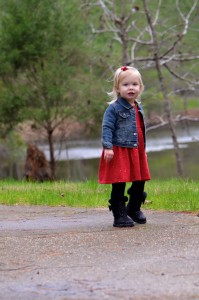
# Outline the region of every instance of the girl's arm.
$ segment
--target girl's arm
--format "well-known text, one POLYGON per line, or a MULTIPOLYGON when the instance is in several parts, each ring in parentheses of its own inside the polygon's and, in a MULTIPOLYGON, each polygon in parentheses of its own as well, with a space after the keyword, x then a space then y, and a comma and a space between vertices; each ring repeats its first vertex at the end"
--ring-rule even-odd
POLYGON ((102 144, 104 148, 104 149, 111 150, 113 147, 112 140, 113 134, 115 130, 116 118, 116 113, 114 108, 111 104, 106 110, 104 114, 104 116, 102 126, 102 144))

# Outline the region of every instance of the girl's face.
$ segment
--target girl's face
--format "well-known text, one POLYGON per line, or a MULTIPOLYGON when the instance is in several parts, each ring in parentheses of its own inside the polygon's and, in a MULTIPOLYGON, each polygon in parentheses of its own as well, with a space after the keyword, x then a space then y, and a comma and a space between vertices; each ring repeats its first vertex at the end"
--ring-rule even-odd
POLYGON ((119 85, 117 91, 117 93, 119 93, 121 97, 128 101, 131 104, 133 104, 135 99, 138 98, 139 95, 141 91, 141 87, 140 83, 139 78, 134 72, 130 70, 126 70, 126 71, 119 75, 122 77, 120 78, 119 85))

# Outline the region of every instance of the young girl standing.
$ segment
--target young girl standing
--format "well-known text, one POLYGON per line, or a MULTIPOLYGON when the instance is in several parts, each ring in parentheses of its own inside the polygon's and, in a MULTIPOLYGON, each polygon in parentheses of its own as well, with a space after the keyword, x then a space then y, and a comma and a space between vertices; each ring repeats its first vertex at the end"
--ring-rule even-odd
POLYGON ((114 84, 112 92, 109 94, 112 99, 104 114, 102 126, 102 141, 103 149, 99 169, 99 183, 104 184, 112 184, 111 198, 109 201, 110 204, 109 209, 113 212, 114 220, 113 226, 118 227, 129 227, 133 226, 135 222, 142 224, 146 223, 146 217, 140 209, 145 200, 147 194, 144 191, 145 181, 150 180, 150 175, 145 148, 146 137, 145 134, 145 127, 143 109, 139 101, 142 92, 144 88, 141 76, 137 69, 129 66, 124 66, 116 70, 114 77, 114 84), (132 186, 128 189, 129 201, 126 208, 125 204, 128 200, 125 194, 125 190, 126 182, 132 182, 132 186))

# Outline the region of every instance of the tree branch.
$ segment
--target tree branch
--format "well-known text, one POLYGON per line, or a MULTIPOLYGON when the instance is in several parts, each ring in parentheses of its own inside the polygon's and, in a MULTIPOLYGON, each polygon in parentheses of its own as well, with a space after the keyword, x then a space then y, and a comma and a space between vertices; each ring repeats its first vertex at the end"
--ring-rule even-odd
POLYGON ((194 81, 196 82, 194 82, 190 80, 189 80, 186 78, 181 76, 175 72, 165 63, 164 66, 170 73, 170 74, 179 79, 186 82, 187 83, 192 85, 196 85, 199 84, 199 82, 194 81))
MULTIPOLYGON (((160 64, 163 65, 167 63, 172 61, 181 62, 185 62, 193 60, 195 60, 199 59, 199 55, 192 56, 188 56, 188 54, 181 54, 179 55, 175 54, 171 56, 166 56, 162 57, 162 56, 159 57, 160 61, 160 64)), ((133 61, 129 61, 128 64, 129 65, 133 62, 155 62, 155 58, 153 57, 137 57, 136 59, 135 57, 133 61)))
POLYGON ((176 0, 176 4, 178 11, 184 22, 184 28, 182 32, 178 34, 177 38, 174 42, 172 46, 159 58, 162 58, 168 54, 175 49, 177 45, 183 38, 187 33, 189 25, 189 19, 196 6, 196 5, 198 2, 198 0, 195 0, 195 1, 189 12, 186 17, 184 16, 179 7, 179 0, 176 0))
MULTIPOLYGON (((169 124, 168 120, 166 120, 161 116, 156 116, 156 119, 160 122, 155 124, 150 126, 150 125, 146 127, 146 132, 147 132, 163 127, 168 125, 169 124)), ((199 122, 199 118, 195 117, 186 116, 178 115, 173 119, 174 124, 175 123, 178 123, 184 121, 199 122)))

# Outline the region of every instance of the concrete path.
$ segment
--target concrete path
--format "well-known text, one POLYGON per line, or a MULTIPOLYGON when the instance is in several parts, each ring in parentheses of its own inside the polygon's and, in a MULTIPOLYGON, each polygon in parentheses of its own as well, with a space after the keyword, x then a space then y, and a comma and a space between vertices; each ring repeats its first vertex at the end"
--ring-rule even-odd
POLYGON ((66 299, 85 300, 90 299, 95 300, 113 299, 152 300, 177 299, 184 300, 199 299, 199 217, 195 214, 157 212, 149 210, 145 211, 148 221, 145 225, 137 225, 131 228, 121 229, 112 227, 112 214, 106 209, 77 209, 65 207, 13 206, 0 206, 0 300, 28 300, 32 299, 47 300, 66 299))

